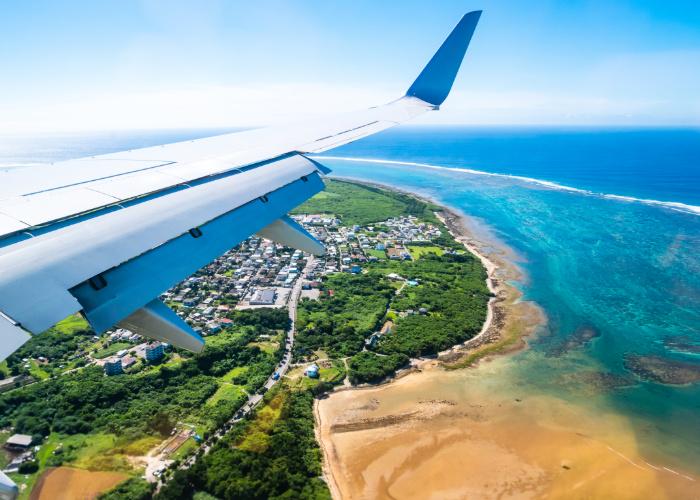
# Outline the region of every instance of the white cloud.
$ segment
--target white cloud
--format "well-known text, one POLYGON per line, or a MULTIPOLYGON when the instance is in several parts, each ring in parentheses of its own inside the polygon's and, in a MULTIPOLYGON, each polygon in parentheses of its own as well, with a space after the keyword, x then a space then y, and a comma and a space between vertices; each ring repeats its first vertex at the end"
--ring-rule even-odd
POLYGON ((379 90, 366 91, 350 87, 304 84, 287 84, 250 87, 216 86, 201 86, 159 91, 94 94, 65 100, 46 98, 40 103, 6 105, 0 112, 0 131, 49 131, 184 128, 258 126, 329 113, 359 109, 390 100, 398 96, 379 90))
MULTIPOLYGON (((0 104, 0 132, 28 132, 227 127, 260 126, 308 117, 320 117, 328 113, 361 109, 393 100, 400 95, 393 86, 381 84, 367 89, 331 84, 292 83, 287 84, 235 86, 209 85, 165 88, 139 92, 127 90, 81 95, 45 95, 39 100, 0 104)), ((571 88, 565 91, 507 90, 492 91, 488 89, 454 90, 441 111, 419 119, 418 123, 528 124, 700 124, 700 97, 676 102, 668 95, 669 91, 657 92, 612 92, 603 85, 611 71, 599 68, 586 81, 586 91, 571 88)))

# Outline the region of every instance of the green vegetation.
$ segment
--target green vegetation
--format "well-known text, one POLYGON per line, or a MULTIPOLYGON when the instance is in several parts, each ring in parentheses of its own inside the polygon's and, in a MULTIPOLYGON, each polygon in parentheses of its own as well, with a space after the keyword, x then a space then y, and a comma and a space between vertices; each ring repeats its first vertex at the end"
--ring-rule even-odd
POLYGON ((235 310, 227 315, 235 324, 243 326, 250 326, 255 327, 257 331, 268 330, 278 330, 287 331, 290 326, 289 314, 287 308, 255 308, 257 309, 235 310))
POLYGON ((441 228, 442 235, 433 243, 413 244, 408 247, 413 261, 398 261, 385 259, 382 252, 367 250, 367 255, 382 256, 378 261, 363 265, 364 274, 354 275, 339 273, 325 277, 319 301, 303 300, 298 307, 297 333, 294 355, 297 360, 314 359, 314 353, 321 349, 332 358, 349 357, 349 377, 352 383, 378 382, 406 364, 409 357, 430 355, 467 340, 478 333, 485 319, 490 293, 485 285, 486 273, 480 262, 455 241, 431 212, 435 208, 419 200, 405 203, 405 196, 375 188, 334 181, 328 185, 327 194, 319 199, 314 198, 299 210, 306 212, 332 212, 346 224, 374 222, 391 217, 414 215, 441 228), (375 338, 367 345, 371 335, 389 318, 395 323, 392 332, 375 338), (390 274, 397 274, 417 283, 411 286, 386 278, 390 274), (361 352, 366 348, 374 352, 361 352))
POLYGON ((99 350, 93 354, 93 357, 97 359, 102 359, 115 354, 121 350, 128 349, 134 346, 130 343, 126 342, 115 342, 104 348, 99 350))
POLYGON ((340 218, 345 225, 364 225, 402 215, 414 215, 428 221, 434 222, 437 218, 432 214, 436 207, 423 202, 414 197, 400 193, 391 192, 370 186, 361 186, 354 183, 334 180, 327 182, 325 191, 307 201, 292 212, 298 214, 332 214, 340 218))
POLYGON ((40 365, 37 361, 33 359, 29 361, 29 374, 38 380, 44 380, 50 377, 50 373, 46 371, 41 367, 44 365, 40 365))
POLYGON ((378 326, 385 314, 390 300, 394 293, 394 289, 383 275, 374 273, 354 275, 343 273, 327 276, 323 284, 323 293, 319 300, 303 299, 298 307, 297 320, 298 331, 295 342, 294 353, 297 358, 308 356, 312 351, 321 348, 334 357, 351 355, 363 349, 364 341, 378 326))
MULTIPOLYGON (((411 215, 442 228, 442 236, 432 243, 409 245, 413 261, 389 260, 383 251, 365 250, 366 255, 377 257, 376 262, 362 264, 361 274, 338 273, 324 277, 319 300, 302 299, 297 312, 296 360, 316 360, 320 368, 318 380, 302 376, 298 366, 264 396, 264 404, 237 424, 191 467, 167 472, 169 479, 157 494, 149 483, 135 477, 123 482, 101 498, 226 500, 236 498, 330 499, 329 491, 321 479, 320 453, 313 433, 313 398, 345 380, 346 373, 353 384, 380 382, 408 364, 410 356, 429 355, 472 337, 482 326, 489 297, 482 264, 455 242, 433 214, 434 206, 409 196, 340 181, 331 181, 327 191, 306 203, 296 212, 333 214, 347 224, 374 224, 376 233, 387 218, 411 215), (375 335, 389 318, 394 324, 390 333, 375 335), (390 273, 416 281, 410 286, 390 273)), ((25 466, 25 474, 13 474, 13 478, 27 485, 26 494, 45 468, 64 464, 91 470, 109 470, 137 474, 132 457, 144 455, 170 435, 174 425, 188 424, 205 438, 231 418, 247 400, 247 393, 258 392, 283 355, 284 333, 289 327, 288 310, 266 308, 227 312, 234 326, 206 339, 206 349, 198 355, 174 349, 161 364, 138 367, 138 372, 107 378, 96 365, 64 373, 85 363, 85 353, 96 350, 95 357, 105 357, 133 345, 126 343, 105 344, 96 339, 80 317, 70 317, 43 335, 32 338, 19 352, 0 365, 0 376, 30 372, 39 382, 0 395, 0 427, 33 435, 41 447, 35 462, 25 466), (48 357, 49 363, 37 362, 40 356, 48 357)), ((176 463, 199 448, 191 438, 172 457, 176 463)), ((363 251, 352 241, 339 250, 351 254, 363 251)))
POLYGON ((352 384, 371 383, 376 383, 381 381, 388 376, 393 374, 396 370, 407 365, 409 361, 408 355, 397 353, 386 356, 378 355, 371 352, 365 351, 357 354, 350 358, 349 363, 349 371, 348 375, 352 384))
MULTIPOLYGON (((289 325, 287 310, 258 310, 233 312, 237 325, 207 340, 207 349, 199 355, 183 352, 169 353, 170 361, 143 370, 136 374, 106 377, 100 367, 91 366, 55 377, 45 378, 56 369, 52 365, 37 364, 33 358, 28 362, 33 376, 45 380, 0 395, 0 428, 13 426, 15 432, 31 434, 41 446, 36 462, 26 465, 24 473, 11 475, 28 495, 37 479, 46 468, 65 465, 92 470, 109 470, 131 474, 138 473, 129 457, 143 455, 163 441, 178 421, 196 425, 198 433, 205 434, 226 422, 248 400, 244 391, 254 392, 259 389, 274 369, 282 351, 266 352, 253 344, 260 335, 276 336, 289 325)), ((37 357, 48 352, 73 366, 83 359, 81 354, 96 347, 91 332, 78 329, 78 321, 73 320, 32 339, 23 347, 25 357, 37 357), (62 340, 73 348, 73 352, 61 344, 62 340)), ((134 479, 123 483, 106 498, 151 498, 151 491, 143 481, 134 479)), ((182 446, 172 458, 178 459, 197 448, 192 440, 182 446)), ((24 368, 20 358, 10 360, 12 367, 24 368)), ((110 346, 110 352, 131 346, 116 343, 110 346)), ((3 364, 2 370, 13 369, 3 364)))
POLYGON ((229 383, 222 383, 214 394, 207 400, 206 405, 210 406, 214 406, 220 401, 230 401, 234 402, 236 406, 240 406, 245 403, 247 396, 246 392, 241 386, 229 383))
POLYGON ((366 251, 368 255, 368 256, 372 256, 377 258, 378 259, 386 259, 386 252, 382 250, 379 250, 371 249, 366 251))
POLYGON ((195 464, 187 470, 178 470, 154 498, 161 500, 180 499, 202 499, 203 492, 223 500, 244 498, 249 499, 287 498, 320 499, 331 499, 326 486, 319 477, 321 473, 321 458, 314 434, 314 425, 312 409, 313 395, 307 391, 290 390, 286 387, 279 387, 266 394, 264 406, 258 410, 254 417, 240 422, 204 456, 198 458, 195 464))
POLYGON ((141 478, 133 477, 121 483, 116 487, 110 491, 99 496, 99 500, 123 500, 127 499, 132 500, 150 500, 154 489, 154 485, 149 483, 141 478))
POLYGON ((327 368, 321 367, 319 371, 320 380, 323 382, 327 382, 333 384, 340 383, 345 376, 346 372, 344 365, 341 360, 334 360, 331 366, 327 368))
POLYGON ((412 245, 407 247, 413 259, 418 259, 427 254, 443 255, 444 252, 443 249, 437 246, 420 246, 412 245))
POLYGON ((478 260, 470 254, 446 254, 442 256, 427 254, 417 261, 390 264, 385 267, 387 271, 401 267, 400 272, 419 281, 420 285, 406 288, 391 304, 393 310, 405 312, 411 310, 417 312, 424 310, 426 314, 412 314, 398 319, 393 333, 383 336, 379 343, 377 351, 388 354, 399 352, 411 356, 431 355, 458 343, 464 342, 478 333, 486 317, 487 305, 490 295, 485 283, 486 276, 484 268, 478 260))
MULTIPOLYGON (((163 365, 132 375, 105 377, 100 367, 89 367, 0 395, 0 427, 14 426, 16 431, 40 437, 55 433, 64 435, 106 433, 135 439, 144 436, 154 435, 167 436, 177 420, 187 419, 204 424, 206 428, 215 428, 230 417, 240 406, 245 398, 241 386, 252 392, 260 388, 273 369, 280 354, 264 352, 256 346, 249 346, 261 332, 274 335, 277 331, 258 326, 239 327, 219 334, 217 345, 210 345, 200 354, 183 359, 174 367, 163 365), (246 367, 234 375, 226 385, 231 389, 220 393, 219 379, 240 367, 246 367)), ((238 316, 242 323, 251 323, 250 317, 261 318, 265 314, 241 312, 238 316)), ((279 322, 269 321, 272 327, 285 326, 279 322)), ((284 323, 289 321, 284 310, 284 323)), ((274 317, 281 318, 281 313, 274 313, 274 317)))
POLYGON ((91 329, 88 323, 82 316, 75 314, 63 320, 58 323, 53 327, 57 332, 70 335, 81 332, 89 332, 91 329))
POLYGON ((68 364, 95 343, 93 339, 94 334, 82 318, 72 315, 40 335, 35 335, 6 360, 7 372, 13 375, 28 372, 36 378, 43 379, 60 370, 59 366, 68 364), (36 359, 40 357, 46 357, 51 364, 38 367, 35 363, 30 365, 29 371, 24 368, 23 358, 36 359))

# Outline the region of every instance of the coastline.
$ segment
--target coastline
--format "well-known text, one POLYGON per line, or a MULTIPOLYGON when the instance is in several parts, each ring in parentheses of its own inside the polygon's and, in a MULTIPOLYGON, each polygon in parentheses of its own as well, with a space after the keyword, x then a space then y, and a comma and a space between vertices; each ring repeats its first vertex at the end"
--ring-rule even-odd
POLYGON ((424 194, 420 194, 385 184, 347 177, 333 177, 333 179, 377 188, 410 196, 438 208, 434 213, 445 226, 453 238, 464 246, 466 250, 479 259, 486 271, 486 284, 493 296, 487 304, 487 316, 479 333, 473 337, 438 353, 436 357, 426 357, 412 358, 410 367, 399 371, 397 374, 378 384, 366 384, 350 387, 340 387, 335 390, 353 390, 376 387, 383 384, 391 383, 410 373, 416 372, 437 360, 443 368, 456 369, 470 366, 482 359, 490 356, 515 352, 526 347, 525 338, 533 334, 537 328, 546 324, 546 315, 535 303, 522 301, 522 293, 510 282, 523 280, 523 271, 518 268, 505 245, 496 241, 482 241, 471 228, 471 218, 460 211, 424 194), (492 248, 491 252, 486 252, 485 247, 492 248))
MULTIPOLYGON (((506 252, 490 241, 488 246, 498 249, 489 255, 484 249, 486 243, 477 238, 469 228, 468 216, 438 201, 420 194, 377 183, 354 179, 338 177, 334 179, 370 186, 411 196, 438 208, 434 213, 455 240, 479 260, 486 270, 486 284, 492 295, 487 304, 487 315, 479 333, 470 339, 438 353, 435 357, 412 358, 409 367, 398 371, 395 375, 377 384, 363 384, 359 386, 338 387, 325 398, 340 392, 356 393, 397 385, 409 375, 419 376, 425 370, 443 369, 452 370, 470 367, 482 360, 501 354, 511 353, 526 347, 525 337, 531 334, 546 321, 541 310, 532 303, 521 302, 522 294, 510 281, 523 278, 521 270, 505 257, 506 252)), ((323 455, 323 477, 334 499, 343 498, 337 478, 339 471, 333 469, 338 457, 330 437, 323 432, 324 422, 320 407, 321 401, 316 399, 314 403, 315 433, 323 455)))
MULTIPOLYGON (((521 300, 522 294, 511 282, 524 279, 512 259, 497 245, 489 245, 469 231, 469 217, 426 197, 387 186, 345 178, 349 181, 400 192, 440 206, 447 228, 471 253, 488 261, 487 277, 497 294, 488 304, 492 312, 477 336, 434 357, 415 360, 415 366, 381 384, 337 390, 314 402, 315 432, 323 454, 323 476, 334 498, 490 498, 497 497, 604 498, 695 498, 697 478, 640 452, 637 434, 625 415, 587 398, 584 402, 558 397, 528 384, 514 357, 501 355, 523 350, 527 345, 524 339, 546 321, 543 313, 535 303, 521 300)), ((544 358, 536 351, 524 350, 530 364, 544 358)))

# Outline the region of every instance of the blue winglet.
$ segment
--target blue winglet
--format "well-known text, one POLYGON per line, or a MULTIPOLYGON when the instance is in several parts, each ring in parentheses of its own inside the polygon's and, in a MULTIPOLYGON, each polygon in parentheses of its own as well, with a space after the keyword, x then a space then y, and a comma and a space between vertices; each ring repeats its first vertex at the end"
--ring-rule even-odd
POLYGON ((481 14, 481 11, 473 11, 465 14, 408 90, 406 95, 416 97, 437 107, 444 102, 450 91, 481 14))

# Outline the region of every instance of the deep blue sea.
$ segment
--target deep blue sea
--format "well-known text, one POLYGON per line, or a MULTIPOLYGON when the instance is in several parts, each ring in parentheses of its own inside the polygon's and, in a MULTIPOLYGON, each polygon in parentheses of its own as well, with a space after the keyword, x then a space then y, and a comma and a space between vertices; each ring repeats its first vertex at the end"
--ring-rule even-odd
MULTIPOLYGON (((554 393, 561 397, 579 398, 564 381, 569 374, 594 369, 607 377, 605 390, 596 396, 610 408, 628 417, 645 452, 663 455, 668 462, 700 473, 700 383, 676 387, 646 380, 626 369, 625 360, 636 354, 700 366, 700 129, 592 129, 431 127, 400 127, 324 154, 321 161, 333 169, 335 175, 375 181, 422 193, 471 215, 484 224, 490 234, 513 249, 527 278, 519 284, 527 299, 537 302, 548 316, 548 326, 529 343, 531 348, 516 355, 523 385, 530 390, 554 393), (586 339, 580 332, 594 332, 593 339, 586 339)), ((5 166, 77 157, 207 135, 209 131, 130 133, 0 139, 0 164, 5 166)))

